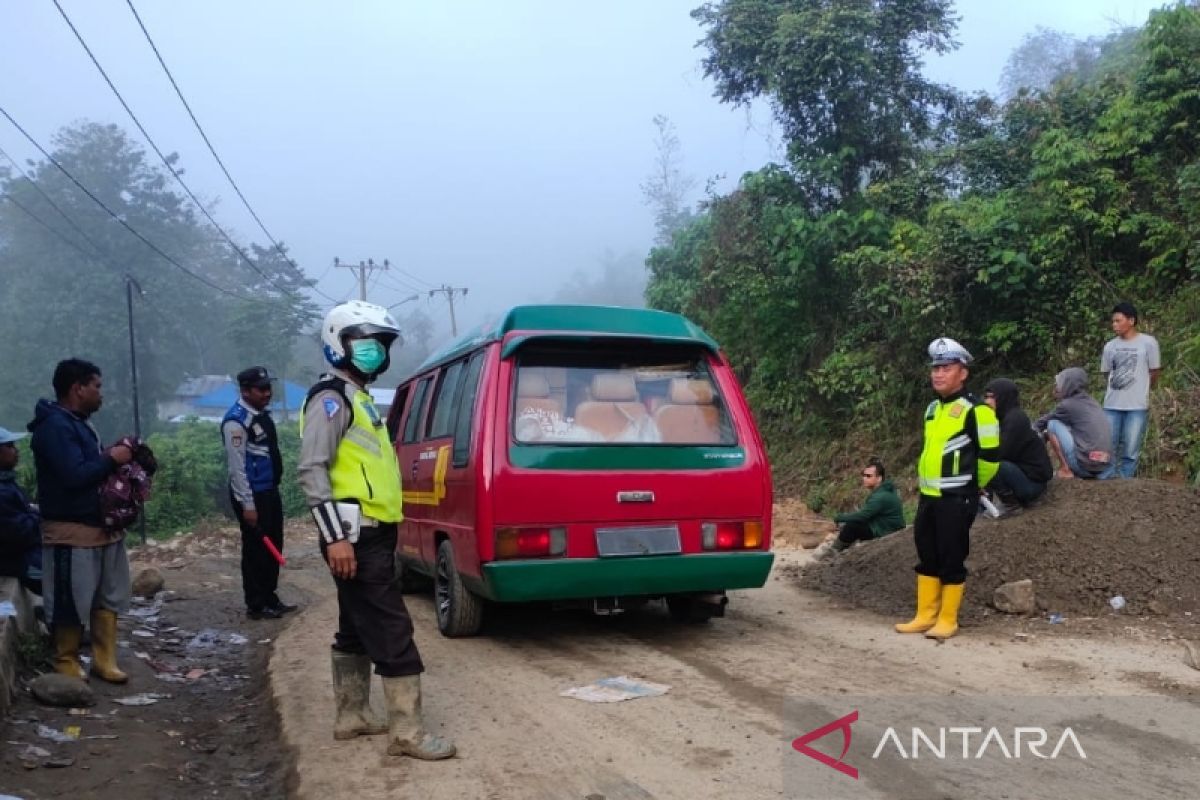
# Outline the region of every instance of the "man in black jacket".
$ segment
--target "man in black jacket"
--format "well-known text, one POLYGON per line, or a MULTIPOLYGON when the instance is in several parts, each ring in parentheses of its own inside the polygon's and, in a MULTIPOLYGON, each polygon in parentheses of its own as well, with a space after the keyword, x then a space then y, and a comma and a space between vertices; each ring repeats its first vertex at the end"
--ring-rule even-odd
POLYGON ((1034 429, 1030 420, 1021 407, 1018 387, 1010 379, 998 378, 987 384, 984 393, 984 401, 992 406, 1000 423, 1000 468, 990 488, 1003 505, 1010 508, 1026 506, 1042 495, 1053 475, 1053 468, 1044 442, 1034 429))
POLYGON ((20 458, 15 442, 25 437, 0 427, 0 576, 16 577, 26 589, 40 595, 42 591, 42 545, 39 513, 16 483, 15 468, 20 458))

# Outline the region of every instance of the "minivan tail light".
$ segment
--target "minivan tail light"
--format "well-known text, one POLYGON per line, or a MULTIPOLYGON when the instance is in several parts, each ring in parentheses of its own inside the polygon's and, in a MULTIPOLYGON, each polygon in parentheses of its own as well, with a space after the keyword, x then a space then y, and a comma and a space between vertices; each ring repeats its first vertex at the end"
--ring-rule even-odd
POLYGON ((742 548, 744 535, 742 522, 727 522, 706 522, 701 524, 702 546, 704 550, 733 550, 742 548))
POLYGON ((531 558, 564 555, 566 548, 566 527, 544 527, 514 528, 509 527, 496 529, 496 555, 497 559, 514 558, 531 558))
POLYGON ((761 548, 763 541, 763 527, 760 521, 725 521, 723 522, 705 522, 701 524, 702 549, 707 550, 736 550, 761 548))

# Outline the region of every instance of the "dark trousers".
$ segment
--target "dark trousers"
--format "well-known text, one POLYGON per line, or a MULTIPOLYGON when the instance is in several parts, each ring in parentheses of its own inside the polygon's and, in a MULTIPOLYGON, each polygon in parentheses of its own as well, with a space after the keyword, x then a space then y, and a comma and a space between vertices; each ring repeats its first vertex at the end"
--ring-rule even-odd
POLYGON ((969 530, 975 518, 978 504, 978 496, 973 493, 968 495, 944 495, 940 497, 920 496, 914 526, 914 536, 919 562, 915 569, 919 574, 939 578, 943 584, 962 584, 968 574, 964 564, 969 552, 969 530))
POLYGON ((240 526, 242 538, 242 551, 241 564, 244 598, 248 610, 260 611, 267 607, 277 605, 280 601, 276 593, 278 585, 279 565, 262 540, 265 534, 282 554, 283 546, 283 514, 281 497, 277 488, 253 494, 258 520, 257 525, 251 527, 245 520, 241 504, 231 495, 232 505, 240 526))
MULTIPOLYGON (((333 646, 336 651, 368 655, 374 664, 376 673, 385 677, 416 675, 424 671, 423 664, 413 637, 413 624, 405 604, 396 567, 397 528, 395 524, 362 529, 359 540, 354 546, 357 568, 355 577, 347 580, 335 577, 339 608, 339 624, 333 646)), ((322 556, 326 553, 327 545, 321 540, 322 556)))
POLYGON ((874 538, 872 531, 866 523, 862 522, 847 522, 842 525, 838 535, 838 539, 843 545, 847 546, 851 545, 857 541, 866 541, 874 538))
POLYGON ((1037 499, 1045 490, 1048 483, 1041 483, 1030 480, 1016 463, 1003 461, 999 465, 999 471, 987 488, 997 493, 1003 499, 1006 494, 1015 497, 1020 504, 1025 505, 1037 499))

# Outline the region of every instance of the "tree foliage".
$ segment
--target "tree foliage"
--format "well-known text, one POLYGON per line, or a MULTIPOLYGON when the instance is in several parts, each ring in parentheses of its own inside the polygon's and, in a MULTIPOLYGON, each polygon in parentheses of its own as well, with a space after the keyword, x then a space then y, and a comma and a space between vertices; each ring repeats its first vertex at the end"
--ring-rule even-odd
MULTIPOLYGON (((1196 354, 1200 325, 1194 318, 1181 330, 1155 331, 1155 320, 1187 320, 1178 309, 1195 307, 1200 263, 1200 9, 1182 5, 1154 12, 1145 27, 1095 42, 1094 60, 1078 60, 1042 90, 1021 92, 1003 104, 985 96, 951 98, 906 82, 915 46, 948 46, 948 7, 937 3, 826 2, 727 0, 695 11, 708 28, 706 65, 725 101, 771 96, 792 137, 792 162, 747 174, 732 194, 710 200, 698 218, 649 255, 649 303, 693 316, 723 343, 776 447, 803 439, 811 449, 893 442, 897 457, 911 457, 912 411, 928 393, 921 352, 939 334, 963 339, 978 358, 976 381, 998 374, 1044 377, 1067 364, 1093 367, 1108 332, 1107 312, 1118 300, 1131 300, 1143 310, 1146 328, 1160 337, 1169 366, 1177 351, 1196 354), (812 203, 812 187, 831 184, 839 186, 828 203, 812 203), (862 101, 848 99, 849 88, 872 83, 862 101), (936 117, 938 136, 919 135, 936 117), (878 125, 865 121, 883 111, 878 125)), ((1192 470, 1200 463, 1200 435, 1164 433, 1161 440, 1186 453, 1192 470)), ((1200 399, 1195 368, 1179 368, 1167 382, 1180 396, 1200 399)), ((1185 425, 1179 403, 1155 423, 1185 425)))
POLYGON ((95 361, 104 373, 106 404, 96 421, 106 439, 132 430, 132 394, 125 276, 132 277, 145 292, 134 301, 139 390, 144 426, 151 427, 156 402, 168 397, 186 374, 233 373, 255 361, 283 374, 290 365, 293 341, 314 319, 315 308, 303 293, 310 281, 276 250, 248 247, 253 266, 247 265, 183 197, 172 191, 166 171, 153 165, 118 126, 84 122, 62 129, 53 140, 53 157, 128 224, 203 280, 182 273, 122 227, 47 161, 30 162, 23 170, 0 168, 0 337, 5 342, 6 390, 0 397, 0 422, 18 429, 31 415, 36 398, 51 395, 50 378, 56 361, 73 355, 95 361))
POLYGON ((761 97, 769 100, 789 142, 789 155, 816 204, 853 198, 866 181, 895 175, 910 165, 922 143, 933 134, 940 115, 951 101, 954 93, 925 79, 920 71, 922 52, 943 53, 954 47, 952 0, 725 0, 706 3, 692 13, 706 30, 703 40, 705 74, 716 81, 716 95, 724 102, 744 104, 761 97))

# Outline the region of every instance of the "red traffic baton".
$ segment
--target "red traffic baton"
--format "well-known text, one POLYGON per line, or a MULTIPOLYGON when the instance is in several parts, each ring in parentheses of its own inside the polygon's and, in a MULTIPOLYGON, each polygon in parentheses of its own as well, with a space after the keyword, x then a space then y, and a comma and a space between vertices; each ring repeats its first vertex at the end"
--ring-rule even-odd
POLYGON ((263 534, 262 539, 265 546, 276 561, 282 566, 286 566, 286 559, 276 547, 269 537, 263 534))

